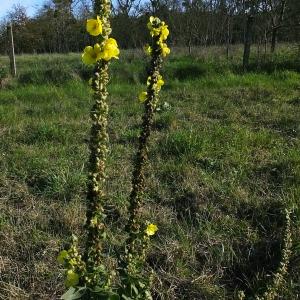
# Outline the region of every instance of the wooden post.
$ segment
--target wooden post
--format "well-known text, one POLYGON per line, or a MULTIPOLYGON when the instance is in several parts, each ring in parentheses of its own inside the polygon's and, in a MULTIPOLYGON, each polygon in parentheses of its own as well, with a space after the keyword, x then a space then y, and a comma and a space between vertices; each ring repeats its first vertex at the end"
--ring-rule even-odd
POLYGON ((12 24, 9 24, 7 27, 7 31, 9 42, 9 50, 8 48, 10 60, 10 66, 11 74, 14 78, 15 77, 17 73, 16 68, 16 64, 14 48, 13 32, 12 28, 12 24))

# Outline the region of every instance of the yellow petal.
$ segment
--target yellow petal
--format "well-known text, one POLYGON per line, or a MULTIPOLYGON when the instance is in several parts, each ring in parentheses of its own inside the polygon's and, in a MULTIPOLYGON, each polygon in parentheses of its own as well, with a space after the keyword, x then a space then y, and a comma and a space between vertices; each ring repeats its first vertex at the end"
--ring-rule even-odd
POLYGON ((100 52, 101 54, 101 49, 99 44, 95 44, 94 47, 88 46, 84 49, 84 53, 82 55, 82 60, 85 64, 90 65, 90 64, 94 64, 102 57, 99 57, 100 52))
POLYGON ((147 55, 151 55, 152 51, 152 49, 150 45, 148 44, 147 43, 144 47, 144 50, 147 55))
POLYGON ((167 25, 163 25, 162 27, 161 25, 161 38, 163 41, 166 40, 169 34, 168 26, 167 25))
POLYGON ((151 36, 158 36, 160 33, 160 28, 152 28, 152 30, 150 32, 151 36))
POLYGON ((139 98, 140 102, 144 102, 147 98, 147 92, 142 92, 139 94, 139 98))
POLYGON ((160 87, 164 85, 164 80, 163 80, 161 75, 158 76, 157 85, 160 87))
POLYGON ((97 54, 101 52, 101 46, 97 43, 95 44, 93 49, 96 54, 97 52, 97 54))
POLYGON ((118 48, 117 42, 115 39, 111 38, 110 38, 108 39, 107 39, 103 47, 103 49, 100 55, 102 59, 106 60, 107 61, 113 58, 119 59, 118 58, 120 52, 118 48))
POLYGON ((147 86, 149 86, 151 81, 151 76, 148 76, 147 81, 147 86))
POLYGON ((148 236, 151 236, 155 234, 158 229, 157 225, 153 224, 149 224, 146 229, 145 232, 148 236))
POLYGON ((170 50, 167 45, 168 44, 162 43, 160 43, 161 51, 163 57, 165 57, 170 54, 170 50))
POLYGON ((95 64, 96 62, 96 58, 95 58, 88 53, 86 53, 86 52, 82 54, 82 59, 83 63, 88 65, 95 64))
POLYGON ((88 19, 86 24, 86 28, 87 32, 91 35, 96 36, 100 35, 102 32, 102 23, 98 15, 97 18, 98 19, 88 19))
POLYGON ((84 53, 90 54, 88 55, 92 55, 92 54, 94 50, 92 46, 87 46, 86 48, 85 46, 84 53))
POLYGON ((116 45, 114 46, 118 47, 117 42, 114 38, 109 38, 106 43, 109 44, 116 45))

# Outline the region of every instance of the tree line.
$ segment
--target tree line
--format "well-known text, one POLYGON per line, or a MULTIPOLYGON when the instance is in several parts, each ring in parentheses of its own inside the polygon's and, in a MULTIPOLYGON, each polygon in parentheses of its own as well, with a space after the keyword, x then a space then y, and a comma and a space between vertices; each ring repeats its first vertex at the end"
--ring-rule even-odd
MULTIPOLYGON (((300 42, 300 0, 145 0, 116 0, 113 6, 113 15, 112 19, 113 35, 118 41, 121 48, 134 48, 141 47, 148 41, 146 26, 149 15, 155 15, 166 21, 170 28, 170 45, 175 46, 184 46, 190 49, 195 46, 225 45, 228 49, 231 44, 244 43, 244 60, 248 59, 252 42, 269 45, 272 53, 276 50, 277 41, 286 42, 300 42)), ((91 42, 85 32, 84 27, 85 20, 92 15, 92 5, 91 0, 49 0, 39 9, 33 17, 29 16, 22 5, 15 5, 1 22, 0 32, 1 34, 0 53, 5 54, 7 49, 6 26, 8 22, 12 23, 14 35, 16 53, 55 53, 80 52, 87 43, 91 42)))

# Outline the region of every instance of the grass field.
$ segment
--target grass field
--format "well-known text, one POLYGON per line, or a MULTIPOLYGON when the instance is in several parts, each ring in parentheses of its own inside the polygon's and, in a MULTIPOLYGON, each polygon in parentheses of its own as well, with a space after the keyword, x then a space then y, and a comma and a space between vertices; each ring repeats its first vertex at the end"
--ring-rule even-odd
MULTIPOLYGON (((245 290, 248 299, 263 292, 280 262, 285 221, 285 208, 292 209, 293 250, 289 267, 289 274, 281 291, 281 299, 291 300, 300 299, 300 201, 300 59, 287 48, 272 58, 252 60, 249 73, 242 73, 237 58, 227 61, 220 56, 176 54, 170 57, 164 67, 165 85, 162 92, 151 141, 146 200, 145 217, 159 225, 159 232, 153 240, 148 262, 155 272, 155 282, 153 293, 155 299, 233 299, 238 290, 245 290)), ((16 80, 4 80, 0 96, 0 299, 58 299, 64 290, 62 271, 56 261, 56 256, 73 233, 82 235, 85 210, 86 161, 88 156, 89 112, 92 101, 88 81, 91 71, 81 65, 79 54, 64 55, 25 55, 17 57, 19 75, 16 80)), ((117 249, 124 238, 121 234, 126 218, 126 203, 130 189, 132 163, 143 109, 136 96, 144 89, 146 62, 141 53, 126 51, 120 60, 113 62, 111 71, 109 132, 111 145, 108 164, 107 201, 108 218, 113 242, 106 250, 112 252, 117 249)), ((0 65, 9 65, 6 57, 0 57, 0 65)))

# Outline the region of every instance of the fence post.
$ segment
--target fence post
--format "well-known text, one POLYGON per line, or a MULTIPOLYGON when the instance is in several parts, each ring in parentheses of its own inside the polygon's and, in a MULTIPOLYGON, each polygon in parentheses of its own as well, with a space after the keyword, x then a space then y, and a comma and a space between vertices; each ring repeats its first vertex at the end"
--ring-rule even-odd
POLYGON ((8 24, 7 27, 7 31, 9 43, 9 49, 8 49, 10 60, 10 66, 11 74, 14 78, 15 77, 17 73, 16 68, 16 64, 14 48, 13 32, 12 28, 12 24, 8 24))

